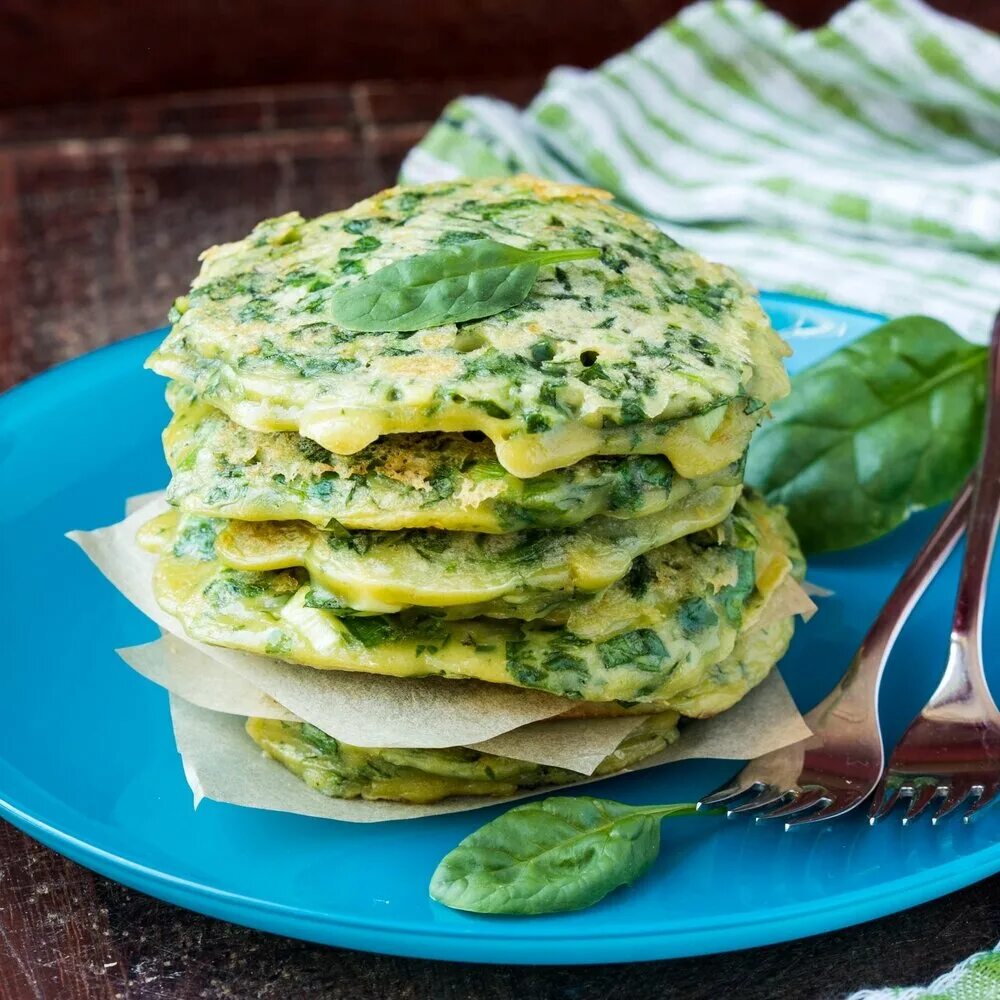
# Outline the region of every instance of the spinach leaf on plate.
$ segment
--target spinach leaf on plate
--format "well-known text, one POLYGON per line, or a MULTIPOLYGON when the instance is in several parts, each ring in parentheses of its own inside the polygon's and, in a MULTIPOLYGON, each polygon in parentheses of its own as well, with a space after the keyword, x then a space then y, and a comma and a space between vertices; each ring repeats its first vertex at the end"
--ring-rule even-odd
POLYGON ((337 291, 331 302, 334 320, 344 329, 361 332, 407 332, 488 317, 520 304, 529 294, 542 265, 600 257, 599 248, 578 248, 547 250, 526 250, 485 238, 411 256, 385 266, 360 280, 337 291))
POLYGON ((634 806, 590 797, 557 796, 515 807, 468 836, 441 861, 431 880, 430 893, 435 900, 456 909, 488 914, 533 915, 581 909, 593 904, 618 887, 631 884, 648 870, 660 851, 659 823, 663 817, 695 814, 695 805, 634 806))
POLYGON ((944 324, 928 317, 912 316, 890 321, 792 378, 792 394, 773 407, 773 419, 758 431, 750 448, 746 477, 771 502, 785 505, 805 552, 820 552, 850 548, 878 538, 903 522, 911 513, 952 498, 978 458, 984 410, 987 350, 966 341, 944 324))

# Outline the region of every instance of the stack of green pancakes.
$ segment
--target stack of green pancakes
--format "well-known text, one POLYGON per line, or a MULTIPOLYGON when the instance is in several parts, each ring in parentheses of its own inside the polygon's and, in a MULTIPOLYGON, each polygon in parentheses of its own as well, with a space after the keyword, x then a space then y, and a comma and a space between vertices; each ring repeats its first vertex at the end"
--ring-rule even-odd
MULTIPOLYGON (((612 205, 604 192, 518 177, 394 188, 345 210, 307 221, 295 213, 260 223, 244 240, 209 249, 189 294, 174 305, 171 331, 147 364, 167 378, 172 419, 164 434, 171 510, 143 526, 140 541, 157 552, 156 597, 194 639, 314 668, 486 682, 544 691, 566 699, 566 716, 641 715, 645 718, 598 770, 602 775, 630 766, 676 740, 681 717, 704 718, 728 709, 765 677, 789 645, 793 619, 763 612, 788 579, 802 579, 803 559, 783 514, 743 489, 743 459, 752 433, 788 387, 781 358, 788 352, 742 279, 676 244, 652 225, 612 205), (338 323, 338 294, 392 266, 422 273, 436 296, 450 294, 428 263, 450 275, 486 240, 523 250, 590 250, 590 256, 541 267, 522 300, 485 316, 409 329, 405 321, 338 323)), ((430 802, 451 795, 494 795, 580 779, 575 772, 464 749, 353 748, 304 723, 250 719, 247 732, 265 751, 326 795, 430 802)))

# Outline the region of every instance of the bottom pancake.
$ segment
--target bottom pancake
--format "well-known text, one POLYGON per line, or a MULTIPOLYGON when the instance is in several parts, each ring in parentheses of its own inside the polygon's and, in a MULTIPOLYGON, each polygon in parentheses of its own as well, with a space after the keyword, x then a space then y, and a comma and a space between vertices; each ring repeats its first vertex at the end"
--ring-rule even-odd
MULTIPOLYGON (((422 749, 363 748, 346 744, 306 723, 253 718, 247 721, 247 733, 269 755, 318 792, 334 798, 357 798, 426 804, 457 796, 501 797, 542 787, 572 784, 589 776, 572 770, 490 754, 468 748, 422 749)), ((792 633, 791 618, 743 633, 730 656, 714 669, 714 684, 706 681, 703 692, 687 704, 693 714, 713 714, 714 705, 741 697, 765 678, 786 649, 792 633)), ((675 710, 665 709, 644 719, 595 770, 593 776, 608 776, 638 764, 684 736, 677 726, 681 719, 675 710)), ((588 705, 594 714, 615 714, 600 711, 601 705, 588 705)))
MULTIPOLYGON (((587 776, 566 769, 494 755, 467 748, 425 749, 360 748, 342 743, 311 725, 251 717, 246 724, 249 735, 268 754, 317 791, 333 798, 387 800, 424 804, 456 796, 509 796, 519 791, 571 783, 587 776)), ((677 713, 666 712, 646 718, 597 768, 595 775, 611 775, 662 750, 678 738, 677 713)))

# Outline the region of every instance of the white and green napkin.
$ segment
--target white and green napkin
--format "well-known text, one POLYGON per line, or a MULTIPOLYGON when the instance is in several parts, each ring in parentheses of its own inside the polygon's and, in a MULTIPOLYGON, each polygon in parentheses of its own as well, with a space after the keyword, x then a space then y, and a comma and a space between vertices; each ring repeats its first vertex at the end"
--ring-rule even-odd
POLYGON ((925 987, 912 987, 863 990, 852 994, 847 1000, 997 1000, 1000 996, 1000 944, 993 951, 977 953, 964 961, 925 987))
POLYGON ((780 16, 749 0, 696 3, 635 46, 592 71, 557 68, 526 111, 484 96, 455 100, 403 164, 402 178, 412 182, 524 171, 608 188, 620 202, 654 219, 681 242, 737 268, 762 288, 804 294, 887 314, 926 313, 944 320, 969 337, 983 342, 1000 301, 1000 37, 940 14, 916 0, 857 0, 817 31, 799 31, 780 16))

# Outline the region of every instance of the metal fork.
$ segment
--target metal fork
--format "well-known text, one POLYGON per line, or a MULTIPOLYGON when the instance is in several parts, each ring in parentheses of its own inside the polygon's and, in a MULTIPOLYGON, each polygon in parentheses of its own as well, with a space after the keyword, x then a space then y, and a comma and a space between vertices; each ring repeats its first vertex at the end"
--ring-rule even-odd
MULTIPOLYGON (((950 554, 961 535, 977 482, 992 499, 992 517, 981 513, 977 537, 970 540, 968 551, 979 553, 972 557, 973 579, 979 578, 978 592, 972 592, 966 564, 960 590, 970 588, 965 600, 959 599, 962 621, 957 628, 966 640, 958 642, 967 664, 982 679, 979 636, 981 631, 982 595, 996 523, 996 492, 1000 490, 1000 448, 997 425, 1000 420, 998 358, 1000 347, 1000 314, 993 327, 983 468, 980 476, 972 475, 929 539, 903 575, 862 642, 848 670, 828 696, 804 718, 814 734, 807 739, 751 761, 738 775, 699 802, 699 807, 726 805, 728 814, 757 813, 758 818, 785 819, 785 828, 829 819, 849 811, 865 800, 878 785, 886 763, 878 716, 878 692, 885 664, 899 631, 926 588, 950 554), (970 647, 976 657, 974 665, 968 659, 970 647)), ((988 797, 986 784, 973 808, 980 808, 997 792, 995 776, 988 797)), ((896 798, 882 796, 888 810, 896 798)), ((918 793, 920 802, 924 799, 923 785, 918 793)), ((965 761, 974 755, 968 746, 965 761)), ((986 689, 984 680, 974 690, 986 689)))
POLYGON ((887 814, 901 798, 909 802, 902 822, 907 826, 937 800, 939 806, 931 821, 936 824, 966 803, 965 822, 994 799, 1000 789, 1000 714, 989 690, 982 661, 982 624, 989 567, 1000 516, 1000 314, 994 325, 990 361, 990 378, 983 455, 967 527, 967 542, 955 607, 948 660, 937 690, 904 734, 894 751, 868 814, 872 824, 887 814))
POLYGON ((908 567, 865 636, 847 671, 827 697, 804 717, 813 734, 810 738, 753 759, 739 774, 698 802, 699 808, 726 805, 728 816, 756 812, 758 819, 784 818, 786 827, 829 819, 853 809, 871 794, 881 777, 885 759, 878 715, 878 692, 886 661, 897 636, 919 598, 952 551, 963 530, 973 488, 971 477, 915 559, 908 567))

